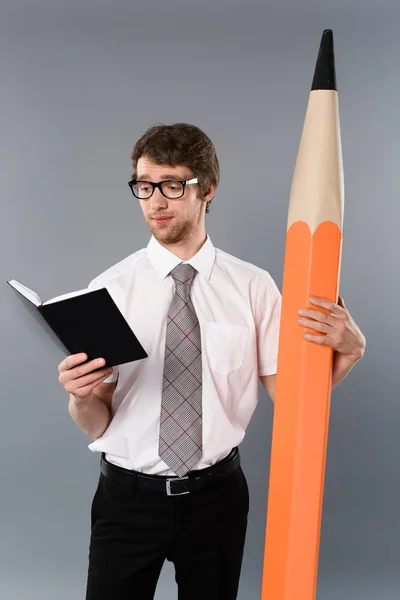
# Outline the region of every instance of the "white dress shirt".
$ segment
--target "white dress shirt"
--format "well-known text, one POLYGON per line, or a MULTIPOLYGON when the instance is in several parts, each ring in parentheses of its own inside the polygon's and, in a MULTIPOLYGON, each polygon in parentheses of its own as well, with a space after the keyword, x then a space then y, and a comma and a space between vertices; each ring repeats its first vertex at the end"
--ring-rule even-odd
POLYGON ((159 434, 167 313, 176 287, 169 272, 180 263, 187 262, 197 270, 191 289, 191 297, 200 325, 202 349, 202 381, 203 455, 196 469, 208 467, 224 457, 244 439, 245 431, 258 401, 258 376, 276 374, 281 300, 281 295, 269 272, 215 248, 209 237, 196 255, 188 261, 184 261, 163 247, 153 236, 147 247, 136 252, 105 271, 90 282, 89 289, 106 287, 122 313, 148 354, 147 358, 114 367, 114 373, 106 381, 118 380, 112 403, 112 421, 103 435, 89 445, 90 451, 105 452, 108 461, 123 467, 150 474, 175 475, 158 455, 159 434))

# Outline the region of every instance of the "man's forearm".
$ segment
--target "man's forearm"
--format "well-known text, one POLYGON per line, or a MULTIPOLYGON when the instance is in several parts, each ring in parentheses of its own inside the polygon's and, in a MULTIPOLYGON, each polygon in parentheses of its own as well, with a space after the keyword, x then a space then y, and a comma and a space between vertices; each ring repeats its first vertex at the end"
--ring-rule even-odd
POLYGON ((69 412, 73 420, 83 433, 93 439, 96 439, 102 435, 107 428, 111 421, 111 414, 109 408, 96 396, 88 400, 80 400, 71 394, 70 393, 69 408, 69 412))

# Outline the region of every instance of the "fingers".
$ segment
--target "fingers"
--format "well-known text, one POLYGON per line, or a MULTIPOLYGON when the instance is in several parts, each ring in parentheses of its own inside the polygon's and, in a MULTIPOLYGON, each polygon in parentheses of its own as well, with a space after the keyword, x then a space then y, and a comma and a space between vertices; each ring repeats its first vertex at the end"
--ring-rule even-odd
MULTIPOLYGON (((322 323, 326 324, 330 326, 333 326, 335 322, 335 316, 325 312, 318 310, 303 308, 297 312, 303 317, 308 317, 307 321, 307 322, 311 322, 308 319, 313 319, 315 323, 316 321, 322 323)), ((305 319, 301 319, 297 321, 301 324, 300 321, 305 319)))
POLYGON ((297 321, 299 325, 312 329, 319 332, 327 334, 332 330, 332 326, 327 323, 326 321, 324 322, 319 322, 319 321, 302 318, 299 318, 297 321))
MULTIPOLYGON (((65 360, 60 363, 59 368, 59 372, 70 370, 87 361, 88 356, 84 353, 69 355, 65 360)), ((82 367, 82 372, 88 372, 105 364, 104 358, 98 358, 86 364, 82 367)))
POLYGON ((95 359, 83 365, 79 365, 69 370, 73 378, 77 378, 82 377, 88 374, 100 370, 105 364, 105 360, 101 358, 95 359))
POLYGON ((59 366, 59 381, 67 392, 81 395, 80 389, 92 391, 98 384, 111 375, 113 369, 107 368, 100 368, 105 365, 105 360, 101 358, 90 361, 86 364, 87 356, 85 353, 81 353, 68 356, 59 366))
POLYGON ((102 358, 95 359, 89 362, 82 365, 87 359, 87 355, 83 353, 68 356, 65 360, 61 362, 58 368, 60 375, 62 375, 67 372, 73 376, 74 378, 82 376, 95 370, 100 368, 105 365, 105 360, 102 358))
POLYGON ((74 390, 70 392, 79 398, 87 397, 91 395, 94 389, 99 385, 112 373, 112 368, 109 373, 104 374, 100 377, 91 382, 90 384, 82 386, 82 382, 81 379, 77 380, 79 383, 79 387, 74 390))
POLYGON ((113 370, 109 368, 105 369, 101 369, 100 371, 93 372, 87 375, 71 379, 69 379, 63 384, 66 391, 70 393, 76 393, 80 388, 88 386, 91 387, 95 387, 98 381, 102 381, 111 375, 113 370))
POLYGON ((86 361, 88 356, 84 353, 78 353, 80 354, 69 355, 66 359, 61 362, 58 368, 60 372, 68 370, 73 368, 79 364, 86 361))
POLYGON ((303 332, 302 337, 308 341, 321 345, 328 345, 333 347, 333 344, 329 337, 324 335, 315 335, 308 333, 304 333, 303 332))
POLYGON ((337 304, 329 300, 317 297, 310 296, 309 299, 310 303, 314 305, 325 309, 331 312, 335 316, 342 316, 345 312, 344 308, 337 304))

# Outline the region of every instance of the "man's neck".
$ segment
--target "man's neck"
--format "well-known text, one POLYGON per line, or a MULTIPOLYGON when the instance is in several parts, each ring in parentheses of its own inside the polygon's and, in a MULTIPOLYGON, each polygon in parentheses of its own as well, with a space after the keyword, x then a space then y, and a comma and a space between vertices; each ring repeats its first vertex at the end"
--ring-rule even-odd
POLYGON ((182 260, 186 261, 193 257, 200 249, 205 243, 208 235, 204 231, 189 240, 174 244, 165 244, 159 241, 159 243, 182 260))

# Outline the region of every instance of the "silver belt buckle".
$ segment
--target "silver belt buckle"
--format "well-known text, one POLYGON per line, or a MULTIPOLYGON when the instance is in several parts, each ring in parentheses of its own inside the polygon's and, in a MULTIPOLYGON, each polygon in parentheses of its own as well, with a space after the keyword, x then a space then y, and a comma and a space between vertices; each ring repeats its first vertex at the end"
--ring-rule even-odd
POLYGON ((190 493, 190 490, 188 491, 173 493, 171 490, 171 482, 181 481, 190 478, 187 476, 184 477, 171 479, 168 478, 166 481, 166 491, 168 496, 172 496, 188 494, 190 493))

